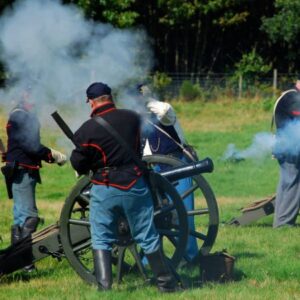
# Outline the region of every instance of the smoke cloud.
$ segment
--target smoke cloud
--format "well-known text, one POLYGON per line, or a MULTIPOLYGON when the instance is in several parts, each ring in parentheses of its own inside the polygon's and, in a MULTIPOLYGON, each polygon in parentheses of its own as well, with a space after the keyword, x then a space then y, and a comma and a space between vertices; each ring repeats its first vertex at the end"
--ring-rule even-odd
POLYGON ((229 144, 225 152, 222 157, 222 160, 230 160, 237 161, 249 158, 258 159, 262 159, 266 157, 271 155, 276 140, 274 135, 270 133, 266 132, 260 132, 255 135, 250 146, 243 150, 238 149, 234 144, 229 144))
POLYGON ((0 90, 0 103, 11 108, 14 102, 18 101, 23 89, 29 85, 32 89, 32 97, 39 109, 43 108, 42 117, 44 123, 49 117, 50 113, 54 111, 58 104, 65 104, 70 109, 72 118, 67 119, 75 129, 89 116, 89 107, 84 103, 86 87, 94 81, 101 81, 107 83, 116 91, 127 85, 138 78, 143 78, 151 68, 152 54, 147 42, 147 38, 143 30, 119 30, 108 24, 96 23, 85 19, 80 10, 72 5, 62 5, 59 0, 23 0, 16 2, 12 9, 6 11, 0 21, 0 56, 5 65, 9 76, 6 89, 0 90))
POLYGON ((234 144, 229 144, 225 152, 222 157, 222 160, 228 160, 237 161, 250 158, 255 159, 262 159, 268 157, 273 153, 275 157, 286 156, 298 156, 300 153, 300 122, 295 120, 290 122, 283 128, 277 131, 276 135, 266 132, 260 132, 255 135, 251 144, 249 147, 243 150, 238 149, 234 144))
POLYGON ((278 130, 278 132, 276 136, 276 143, 274 147, 274 154, 278 156, 285 155, 294 156, 298 156, 300 153, 300 121, 296 120, 287 123, 287 125, 282 129, 278 130))

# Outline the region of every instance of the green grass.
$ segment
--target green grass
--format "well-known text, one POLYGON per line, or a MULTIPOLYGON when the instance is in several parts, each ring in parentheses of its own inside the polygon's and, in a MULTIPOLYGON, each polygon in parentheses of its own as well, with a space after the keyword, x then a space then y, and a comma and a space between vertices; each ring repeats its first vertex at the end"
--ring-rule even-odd
MULTIPOLYGON (((208 156, 213 159, 215 167, 214 173, 205 175, 205 177, 213 189, 218 201, 221 221, 218 236, 212 252, 226 248, 228 252, 236 257, 234 276, 235 281, 225 284, 206 284, 199 287, 198 266, 192 272, 180 270, 183 280, 190 289, 175 295, 161 295, 154 287, 145 285, 138 275, 127 275, 121 285, 114 284, 113 292, 100 293, 94 288, 84 283, 69 266, 66 260, 59 262, 50 257, 37 263, 38 273, 30 275, 18 272, 0 279, 0 299, 129 299, 133 298, 142 299, 214 299, 300 299, 300 259, 299 228, 272 229, 272 216, 266 217, 246 227, 234 227, 224 224, 232 218, 240 214, 239 209, 249 203, 275 193, 278 177, 277 163, 269 157, 261 161, 247 160, 237 163, 227 162, 220 160, 228 144, 233 142, 241 150, 250 145, 255 134, 262 131, 269 131, 271 112, 265 110, 265 106, 260 101, 239 101, 241 102, 193 103, 174 103, 189 142, 195 146, 201 158, 208 156)), ((43 185, 38 186, 37 195, 40 213, 45 219, 45 226, 54 223, 59 217, 61 208, 66 197, 76 180, 69 163, 61 168, 45 164, 42 170, 43 185)), ((9 230, 11 222, 12 202, 6 199, 3 183, 0 187, 1 210, 0 232, 4 242, 0 244, 3 248, 9 244, 9 230)), ((50 143, 55 147, 56 133, 50 136, 50 143)))

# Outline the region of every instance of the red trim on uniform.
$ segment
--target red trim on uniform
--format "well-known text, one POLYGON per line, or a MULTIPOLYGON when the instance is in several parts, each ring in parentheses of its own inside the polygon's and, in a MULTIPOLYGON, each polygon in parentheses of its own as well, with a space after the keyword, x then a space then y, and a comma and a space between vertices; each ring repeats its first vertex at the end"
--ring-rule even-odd
POLYGON ((94 114, 98 116, 103 115, 111 111, 112 111, 116 110, 115 106, 114 108, 111 108, 99 113, 94 114))
MULTIPOLYGON (((41 167, 37 166, 29 165, 21 163, 18 163, 18 165, 29 169, 38 169, 41 167)), ((6 161, 6 163, 9 163, 7 164, 12 163, 14 162, 6 161)))
POLYGON ((6 128, 8 128, 12 127, 12 124, 11 123, 7 123, 6 128))
POLYGON ((106 155, 104 151, 99 145, 95 144, 81 144, 81 146, 86 147, 93 147, 100 151, 102 155, 103 159, 104 166, 106 166, 106 159, 107 161, 106 155))
POLYGON ((91 117, 95 115, 97 115, 104 114, 108 112, 116 109, 116 108, 113 102, 107 102, 109 101, 102 103, 97 105, 92 111, 91 113, 91 117), (105 109, 105 106, 107 106, 109 107, 105 109), (100 110, 99 111, 99 112, 96 111, 100 110))
POLYGON ((300 111, 292 111, 292 114, 295 115, 299 116, 300 115, 300 111))
POLYGON ((130 185, 124 186, 120 185, 111 183, 107 183, 106 181, 104 182, 95 180, 91 180, 92 183, 100 185, 107 185, 118 188, 123 190, 127 190, 131 188, 137 181, 137 179, 135 179, 130 183, 128 184, 130 185))
POLYGON ((135 165, 134 169, 136 172, 137 176, 141 176, 142 174, 141 170, 136 166, 135 165))
POLYGON ((102 103, 98 103, 94 110, 109 104, 112 105, 114 105, 114 103, 110 101, 106 101, 102 103))
POLYGON ((18 163, 18 165, 26 168, 33 169, 38 169, 41 167, 37 166, 34 166, 21 163, 18 163))

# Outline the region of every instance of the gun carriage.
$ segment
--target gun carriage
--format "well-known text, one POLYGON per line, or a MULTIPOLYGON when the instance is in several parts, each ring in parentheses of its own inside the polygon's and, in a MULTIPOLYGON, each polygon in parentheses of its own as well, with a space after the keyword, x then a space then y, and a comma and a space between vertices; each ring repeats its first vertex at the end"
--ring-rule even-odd
MULTIPOLYGON (((213 245, 217 235, 219 219, 217 203, 213 191, 201 173, 212 171, 213 167, 212 161, 208 159, 186 165, 179 160, 168 156, 155 155, 143 157, 148 165, 153 167, 158 164, 168 166, 167 170, 160 173, 153 172, 151 180, 155 197, 155 223, 162 241, 164 253, 169 260, 171 266, 175 269, 184 257, 188 236, 192 235, 198 239, 199 255, 208 254, 213 245), (192 176, 194 186, 179 196, 175 188, 177 181, 183 178, 192 176), (186 211, 182 200, 191 193, 195 193, 196 197, 194 210, 186 211), (188 230, 188 217, 195 217, 196 230, 188 230)), ((49 226, 14 245, 0 251, 0 275, 8 274, 22 268, 30 263, 35 262, 50 255, 60 260, 63 256, 69 261, 70 265, 79 275, 82 279, 91 284, 95 282, 93 271, 89 222, 89 193, 91 185, 88 176, 80 178, 67 197, 60 215, 59 222, 49 226)), ((117 267, 117 282, 121 281, 124 271, 132 268, 135 263, 145 280, 147 276, 141 260, 142 255, 131 237, 129 228, 125 219, 120 219, 118 226, 118 239, 113 250, 114 260, 117 267), (132 253, 133 261, 125 255, 127 249, 132 253)))
MULTIPOLYGON (((189 236, 196 237, 199 251, 196 261, 201 255, 208 254, 212 247, 217 236, 219 220, 217 203, 213 192, 208 183, 201 174, 213 171, 213 162, 209 158, 187 164, 171 156, 159 155, 151 155, 143 158, 149 169, 154 169, 158 166, 163 167, 161 172, 150 171, 149 180, 154 200, 154 221, 160 236, 164 254, 168 259, 170 266, 175 270, 182 260, 186 260, 185 251, 189 236), (190 188, 179 195, 175 187, 180 179, 191 177, 194 184, 190 188), (182 201, 192 193, 195 195, 195 208, 187 212, 182 201), (189 229, 188 218, 195 218, 195 230, 189 229)), ((79 179, 66 199, 58 222, 45 228, 22 240, 16 244, 0 251, 0 275, 8 274, 13 272, 50 255, 60 261, 63 256, 67 259, 70 265, 84 281, 91 284, 96 283, 93 271, 93 262, 92 255, 89 218, 89 205, 91 184, 88 175, 79 179)), ((118 222, 118 235, 113 251, 114 264, 117 268, 117 282, 121 281, 123 273, 136 267, 140 272, 143 278, 147 280, 147 274, 142 263, 143 254, 132 239, 126 219, 121 217, 118 222), (131 252, 133 260, 125 253, 127 249, 131 252)), ((63 130, 69 138, 72 138, 72 133, 64 122, 60 119, 60 127, 65 126, 63 130)), ((56 112, 56 118, 61 118, 56 112)))

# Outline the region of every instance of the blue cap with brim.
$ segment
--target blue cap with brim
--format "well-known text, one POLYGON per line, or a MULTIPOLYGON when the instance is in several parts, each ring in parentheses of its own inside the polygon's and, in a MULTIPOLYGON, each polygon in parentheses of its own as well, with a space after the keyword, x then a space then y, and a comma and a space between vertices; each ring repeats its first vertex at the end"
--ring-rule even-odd
POLYGON ((106 95, 111 95, 111 89, 107 84, 100 82, 95 82, 88 87, 86 91, 87 99, 87 103, 89 99, 92 100, 101 96, 106 95))

